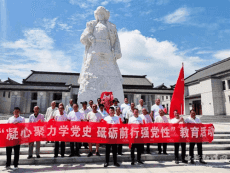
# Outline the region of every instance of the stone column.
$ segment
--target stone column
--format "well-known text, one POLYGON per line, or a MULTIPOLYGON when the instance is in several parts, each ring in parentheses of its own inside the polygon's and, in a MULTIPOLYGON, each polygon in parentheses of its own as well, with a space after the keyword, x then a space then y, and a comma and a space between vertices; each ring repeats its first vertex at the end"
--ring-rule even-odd
POLYGON ((47 106, 46 107, 47 103, 47 93, 43 91, 42 92, 38 92, 37 97, 37 104, 40 108, 40 113, 45 113, 47 106))
POLYGON ((70 98, 71 100, 71 93, 69 92, 62 92, 62 102, 66 108, 66 105, 70 104, 69 103, 70 98))
POLYGON ((10 112, 12 113, 14 109, 14 107, 19 107, 21 110, 20 106, 22 105, 20 105, 22 96, 21 95, 21 91, 11 91, 11 107, 10 112))
POLYGON ((226 90, 229 90, 230 88, 229 89, 230 86, 228 84, 228 80, 226 78, 225 82, 226 86, 225 84, 226 88, 226 90))

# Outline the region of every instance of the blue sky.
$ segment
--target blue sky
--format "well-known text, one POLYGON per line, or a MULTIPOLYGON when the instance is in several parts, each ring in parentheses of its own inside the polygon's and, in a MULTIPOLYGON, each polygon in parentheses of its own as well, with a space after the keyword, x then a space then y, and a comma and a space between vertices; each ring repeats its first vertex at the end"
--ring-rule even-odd
POLYGON ((153 82, 155 86, 164 83, 168 86, 176 83, 178 75, 182 62, 185 64, 185 76, 192 74, 198 69, 229 57, 230 51, 229 41, 230 37, 230 15, 229 10, 230 0, 214 1, 216 0, 205 1, 191 0, 193 1, 181 0, 71 0, 0 0, 1 5, 0 10, 1 19, 0 36, 0 79, 5 80, 9 77, 16 81, 20 82, 30 74, 30 70, 45 71, 76 72, 80 72, 84 53, 84 47, 80 42, 80 37, 88 21, 94 20, 94 10, 99 6, 103 6, 110 11, 110 17, 109 21, 115 24, 117 28, 121 45, 122 58, 117 61, 122 74, 145 75, 153 82))

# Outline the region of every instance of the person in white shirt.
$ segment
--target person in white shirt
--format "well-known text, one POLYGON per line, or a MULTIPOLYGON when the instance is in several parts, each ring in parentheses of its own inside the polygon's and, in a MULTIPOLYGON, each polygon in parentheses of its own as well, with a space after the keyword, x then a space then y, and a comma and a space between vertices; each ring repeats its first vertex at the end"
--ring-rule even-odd
MULTIPOLYGON (((82 108, 78 111, 84 116, 84 120, 87 121, 87 115, 90 111, 91 112, 87 107, 87 101, 82 101, 84 102, 79 102, 82 104, 82 108)), ((83 143, 84 148, 87 149, 88 149, 88 143, 83 143)), ((81 148, 82 144, 81 142, 79 145, 79 148, 81 148)))
POLYGON ((155 100, 155 104, 151 107, 151 115, 154 121, 155 121, 155 118, 159 115, 159 111, 160 109, 164 109, 162 105, 160 105, 160 99, 159 98, 155 100))
MULTIPOLYGON (((12 147, 14 150, 14 168, 12 169, 17 170, 18 168, 18 164, 20 152, 20 145, 16 145, 14 146, 6 147, 6 168, 7 170, 10 169, 11 161, 12 147)), ((7 123, 15 123, 13 124, 21 123, 25 123, 25 118, 19 115, 20 113, 20 109, 19 107, 15 107, 14 110, 14 116, 13 116, 8 119, 7 123)))
POLYGON ((45 119, 47 122, 51 119, 53 118, 54 114, 55 111, 59 109, 56 107, 56 102, 54 101, 51 102, 51 107, 47 108, 47 110, 45 115, 45 119))
POLYGON ((126 117, 126 113, 130 108, 130 104, 128 102, 128 98, 125 98, 124 101, 123 105, 122 103, 120 107, 121 109, 121 111, 123 115, 123 117, 126 117))
POLYGON ((67 115, 72 111, 73 111, 73 99, 70 99, 69 104, 66 106, 65 111, 67 115))
MULTIPOLYGON (((181 153, 182 162, 185 163, 189 163, 187 162, 189 161, 185 160, 186 150, 186 143, 174 143, 174 147, 175 161, 176 164, 179 164, 179 145, 181 145, 182 152, 181 153)), ((174 116, 175 116, 172 120, 171 118, 171 123, 174 124, 183 124, 185 123, 183 117, 180 117, 180 116, 177 110, 174 110, 174 116)))
MULTIPOLYGON (((70 112, 67 117, 68 121, 73 121, 75 122, 84 121, 84 117, 83 114, 81 114, 78 110, 78 104, 73 104, 73 111, 70 112)), ((69 157, 77 156, 79 157, 81 156, 79 152, 79 143, 75 142, 70 142, 71 155, 70 153, 69 157), (74 144, 76 147, 76 151, 74 151, 74 144)))
POLYGON ((116 97, 113 101, 113 105, 110 107, 114 107, 116 113, 116 109, 120 106, 118 105, 119 101, 116 97))
POLYGON ((143 99, 140 99, 139 101, 139 105, 136 106, 137 110, 138 108, 139 114, 139 115, 143 113, 142 112, 143 108, 145 108, 148 114, 149 111, 147 106, 142 104, 144 104, 144 103, 143 99))
MULTIPOLYGON (((168 121, 167 117, 164 116, 164 112, 163 109, 160 109, 159 112, 159 116, 156 116, 155 123, 168 123, 168 121)), ((163 150, 163 154, 167 155, 166 151, 167 149, 167 143, 163 143, 163 150)), ((162 150, 161 146, 162 144, 162 143, 158 143, 158 154, 161 154, 162 150)))
POLYGON ((135 103, 131 103, 131 108, 127 111, 125 116, 126 120, 126 123, 128 123, 130 117, 132 117, 134 115, 135 103))
POLYGON ((103 119, 108 116, 109 116, 109 115, 105 109, 104 111, 104 105, 103 104, 99 104, 99 107, 98 112, 101 113, 101 114, 103 118, 103 119))
MULTIPOLYGON (((53 116, 55 117, 58 113, 59 115, 59 107, 62 106, 65 108, 64 104, 62 102, 58 104, 58 109, 55 111, 53 116)), ((64 110, 63 109, 63 113, 67 115, 66 111, 64 110)))
MULTIPOLYGON (((189 116, 186 120, 185 118, 185 123, 192 123, 199 124, 201 123, 200 119, 196 117, 196 112, 194 110, 190 110, 190 118, 189 116)), ((189 154, 191 162, 190 162, 191 164, 195 164, 194 159, 194 149, 195 143, 190 143, 189 152, 189 154)), ((203 160, 202 155, 202 141, 201 143, 197 143, 197 147, 199 158, 200 163, 204 164, 208 164, 203 160)))
MULTIPOLYGON (((67 116, 65 112, 64 111, 64 106, 60 105, 59 108, 59 109, 54 118, 56 121, 67 121, 67 116)), ((56 141, 55 144, 54 158, 58 157, 59 149, 59 141, 56 141)), ((64 157, 65 151, 65 142, 61 142, 61 157, 64 157)))
MULTIPOLYGON (((141 162, 141 158, 142 146, 144 144, 132 144, 131 151, 131 165, 134 165, 135 164, 134 160, 135 158, 134 151, 136 147, 137 149, 137 159, 138 163, 143 164, 142 160, 141 162)), ((143 124, 143 123, 142 119, 138 116, 138 109, 136 108, 134 108, 134 116, 130 117, 128 123, 129 124, 143 124)))
MULTIPOLYGON (((146 124, 149 123, 153 123, 152 119, 148 113, 147 115, 147 111, 146 108, 143 108, 142 110, 142 114, 138 117, 140 117, 144 123, 144 120, 146 124)), ((150 149, 150 143, 147 143, 147 147, 146 152, 147 154, 151 154, 150 149)), ((142 153, 144 153, 144 144, 143 146, 142 150, 143 149, 142 153)))
MULTIPOLYGON (((120 107, 117 107, 116 111, 116 115, 114 116, 117 116, 120 120, 121 118, 122 123, 125 124, 125 121, 120 109, 120 107)), ((123 155, 122 152, 122 144, 118 144, 118 148, 117 149, 118 155, 123 155)))
MULTIPOLYGON (((39 121, 43 122, 45 121, 44 119, 44 115, 39 113, 40 108, 37 106, 35 106, 34 109, 34 114, 31 114, 29 118, 29 123, 34 123, 39 121)), ((28 159, 32 158, 33 152, 34 142, 30 142, 32 143, 29 143, 29 154, 27 158, 28 159)), ((40 158, 40 154, 39 156, 40 150, 40 141, 36 141, 36 154, 37 158, 40 158)))
POLYGON ((89 109, 91 112, 92 110, 93 100, 90 100, 89 102, 89 106, 86 108, 89 109))
MULTIPOLYGON (((87 114, 87 121, 92 122, 100 122, 103 118, 101 114, 101 112, 100 114, 97 110, 97 105, 95 104, 92 105, 93 110, 87 114)), ((89 151, 88 157, 92 156, 93 155, 92 152, 92 143, 88 143, 90 152, 89 151)), ((96 156, 100 156, 99 152, 99 148, 100 144, 96 144, 96 156)))
MULTIPOLYGON (((109 163, 110 153, 111 146, 112 148, 113 156, 114 166, 120 167, 119 166, 121 165, 117 163, 117 144, 106 144, 106 153, 105 157, 106 163, 105 161, 104 167, 108 167, 109 163)), ((110 107, 109 112, 109 116, 105 117, 104 120, 109 124, 120 124, 119 118, 118 116, 114 116, 114 107, 110 107)))

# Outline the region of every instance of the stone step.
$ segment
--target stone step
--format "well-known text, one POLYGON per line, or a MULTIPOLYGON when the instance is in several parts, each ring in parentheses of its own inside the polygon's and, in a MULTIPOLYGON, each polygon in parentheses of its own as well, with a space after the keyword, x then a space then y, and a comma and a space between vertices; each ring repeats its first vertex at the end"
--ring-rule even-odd
POLYGON ((215 135, 224 134, 230 134, 230 131, 215 131, 214 133, 214 137, 215 135))
MULTIPOLYGON (((217 150, 215 151, 226 150, 230 150, 230 145, 228 144, 220 144, 222 145, 214 144, 203 144, 203 151, 210 151, 217 150)), ((54 148, 52 147, 41 147, 40 152, 41 155, 46 154, 54 154, 54 148)), ((24 147, 20 148, 20 154, 23 155, 28 155, 28 147, 24 147)), ((150 150, 153 152, 157 152, 157 148, 158 148, 157 144, 152 144, 154 145, 150 145, 150 150)), ((6 155, 6 149, 4 148, 0 148, 0 155, 6 155)), ((167 147, 167 151, 174 151, 174 146, 172 145, 168 145, 167 147)), ((123 150, 121 151, 126 152, 130 151, 129 147, 127 146, 123 146, 123 150)), ((84 148, 80 149, 80 153, 88 153, 89 151, 89 149, 82 149, 84 148)), ((99 148, 100 153, 105 153, 105 148, 104 146, 99 148)), ((70 154, 70 148, 68 147, 65 148, 65 153, 68 154, 70 154)), ((186 150, 189 151, 189 144, 186 144, 186 150)), ((36 149, 34 147, 34 154, 36 153, 36 149)), ((93 151, 95 151, 95 147, 93 145, 93 151)), ((196 151, 196 147, 195 145, 195 149, 196 151)), ((11 152, 14 153, 14 151, 11 152)), ((145 147, 146 149, 146 146, 145 147)))
POLYGON ((230 135, 226 134, 215 134, 214 137, 214 139, 230 139, 230 135))
MULTIPOLYGON (((100 157, 94 155, 94 156, 88 158, 86 154, 82 154, 82 156, 80 157, 63 157, 53 158, 53 155, 47 154, 42 155, 42 158, 36 159, 38 158, 35 158, 27 159, 27 155, 20 155, 20 157, 19 164, 24 165, 33 165, 62 164, 69 163, 67 164, 74 163, 100 163, 105 161, 105 155, 103 154, 102 153, 100 157)), ((151 154, 143 154, 140 158, 144 161, 173 161, 174 159, 174 151, 167 151, 168 155, 164 155, 162 154, 160 155, 156 153, 158 152, 154 152, 150 155, 151 154)), ((217 159, 224 159, 222 158, 229 159, 230 157, 230 151, 221 151, 217 153, 215 152, 217 151, 203 151, 203 155, 204 159, 208 158, 217 159)), ((118 156, 118 162, 129 162, 131 161, 130 156, 130 152, 125 152, 123 156, 118 156)), ((6 161, 6 156, 2 155, 0 157, 0 166, 4 166, 6 161)), ((193 154, 197 155, 197 151, 195 149, 193 154)), ((110 161, 112 161, 112 153, 110 156, 110 161)), ((13 156, 12 158, 12 165, 13 163, 13 156)), ((188 156, 188 151, 187 154, 188 156)))

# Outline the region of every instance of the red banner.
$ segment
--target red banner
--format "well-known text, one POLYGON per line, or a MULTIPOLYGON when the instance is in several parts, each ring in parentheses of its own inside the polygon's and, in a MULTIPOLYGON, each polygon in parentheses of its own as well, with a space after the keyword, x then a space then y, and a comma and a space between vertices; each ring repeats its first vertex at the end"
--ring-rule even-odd
POLYGON ((180 124, 160 123, 140 124, 142 125, 132 124, 108 124, 105 122, 98 123, 84 122, 57 122, 52 120, 48 122, 29 123, 13 124, 1 124, 0 129, 0 147, 12 146, 20 144, 32 142, 37 141, 55 141, 76 142, 99 143, 121 144, 140 143, 165 143, 188 142, 207 142, 211 143, 213 139, 214 135, 214 128, 213 124, 180 124))
POLYGON ((174 117, 174 111, 177 110, 177 112, 181 115, 185 114, 184 113, 184 68, 183 65, 180 71, 179 76, 177 80, 177 81, 173 94, 172 99, 170 105, 170 111, 169 116, 170 114, 170 119, 173 119, 174 117))

